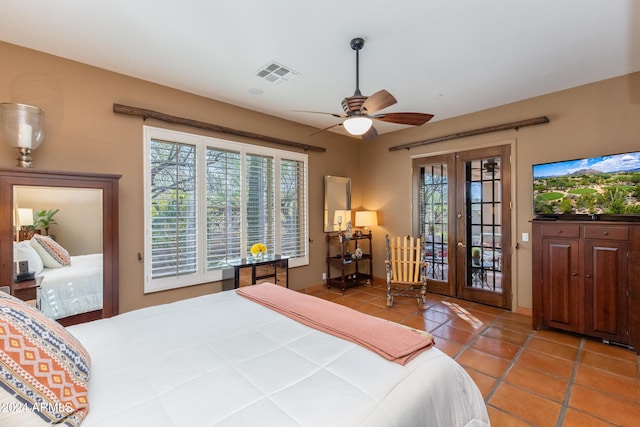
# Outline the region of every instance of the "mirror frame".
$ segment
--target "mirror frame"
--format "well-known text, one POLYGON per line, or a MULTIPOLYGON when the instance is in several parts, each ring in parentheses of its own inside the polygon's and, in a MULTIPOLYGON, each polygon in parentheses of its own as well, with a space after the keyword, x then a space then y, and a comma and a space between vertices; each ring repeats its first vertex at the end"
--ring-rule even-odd
MULTIPOLYGON (((334 225, 332 222, 336 210, 351 210, 351 178, 326 175, 324 178, 324 201, 323 224, 323 229, 325 233, 339 231, 334 229, 334 225), (330 205, 332 200, 340 200, 342 197, 342 192, 344 192, 344 204, 333 208, 330 205), (343 186, 344 190, 340 189, 340 194, 335 194, 329 189, 336 186, 343 186)), ((350 218, 344 221, 343 226, 346 227, 346 223, 352 219, 350 218)))
POLYGON ((64 326, 117 315, 119 311, 119 224, 118 216, 119 206, 118 184, 122 175, 90 173, 52 171, 19 168, 0 168, 0 281, 3 285, 10 284, 13 294, 14 280, 13 250, 14 234, 14 186, 30 186, 98 189, 102 190, 103 218, 103 309, 84 313, 57 320, 64 326))

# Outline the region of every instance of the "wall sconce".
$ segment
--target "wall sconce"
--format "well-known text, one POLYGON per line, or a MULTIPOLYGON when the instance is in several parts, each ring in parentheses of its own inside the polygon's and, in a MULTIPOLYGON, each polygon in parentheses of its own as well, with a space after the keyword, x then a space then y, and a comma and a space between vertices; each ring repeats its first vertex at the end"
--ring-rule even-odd
POLYGON ((9 145, 18 149, 19 153, 18 162, 18 166, 23 167, 30 167, 32 162, 30 155, 32 150, 38 147, 42 141, 44 136, 44 113, 40 108, 24 104, 12 103, 0 103, 0 132, 2 136, 9 145))
POLYGON ((357 211, 355 215, 355 227, 364 227, 365 231, 369 230, 369 226, 377 226, 378 224, 377 215, 377 211, 357 211))

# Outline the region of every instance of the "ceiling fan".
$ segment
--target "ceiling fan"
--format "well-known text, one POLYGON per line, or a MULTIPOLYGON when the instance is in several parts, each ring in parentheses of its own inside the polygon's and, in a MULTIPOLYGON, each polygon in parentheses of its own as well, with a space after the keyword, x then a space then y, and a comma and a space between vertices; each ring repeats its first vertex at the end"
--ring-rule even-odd
MULTIPOLYGON (((378 133, 373 124, 373 119, 392 123, 419 126, 430 120, 433 116, 432 114, 407 112, 389 113, 375 113, 378 111, 398 103, 395 97, 384 89, 377 92, 370 96, 363 96, 359 88, 359 52, 364 46, 364 38, 353 38, 350 43, 351 48, 356 51, 356 88, 353 96, 347 97, 342 100, 342 107, 345 114, 322 113, 345 119, 342 123, 331 125, 308 135, 313 135, 341 125, 352 135, 360 136, 362 140, 370 140, 377 137, 378 133)), ((318 113, 312 111, 307 112, 318 113)))

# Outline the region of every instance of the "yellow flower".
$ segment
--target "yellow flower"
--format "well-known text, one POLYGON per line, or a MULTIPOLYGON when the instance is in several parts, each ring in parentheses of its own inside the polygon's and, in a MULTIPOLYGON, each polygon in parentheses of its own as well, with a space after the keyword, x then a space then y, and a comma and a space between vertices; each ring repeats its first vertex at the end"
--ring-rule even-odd
POLYGON ((253 245, 252 246, 250 250, 250 251, 252 255, 255 255, 259 253, 266 253, 267 249, 267 248, 264 244, 260 243, 257 243, 253 245))

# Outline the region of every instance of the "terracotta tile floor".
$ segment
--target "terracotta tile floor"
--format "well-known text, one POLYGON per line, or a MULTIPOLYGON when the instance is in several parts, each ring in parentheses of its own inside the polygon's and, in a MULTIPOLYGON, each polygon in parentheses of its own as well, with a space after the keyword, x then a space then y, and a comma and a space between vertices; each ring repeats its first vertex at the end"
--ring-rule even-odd
POLYGON ((433 294, 428 294, 428 309, 424 312, 419 312, 415 298, 396 298, 392 309, 386 308, 386 289, 383 283, 377 283, 372 287, 361 286, 349 289, 342 295, 338 289, 327 290, 325 286, 308 287, 304 292, 351 307, 362 312, 431 332, 436 337, 436 346, 459 362, 475 381, 484 396, 492 426, 640 426, 640 378, 636 352, 624 348, 606 345, 598 341, 549 330, 532 330, 530 317, 479 304, 433 294))

